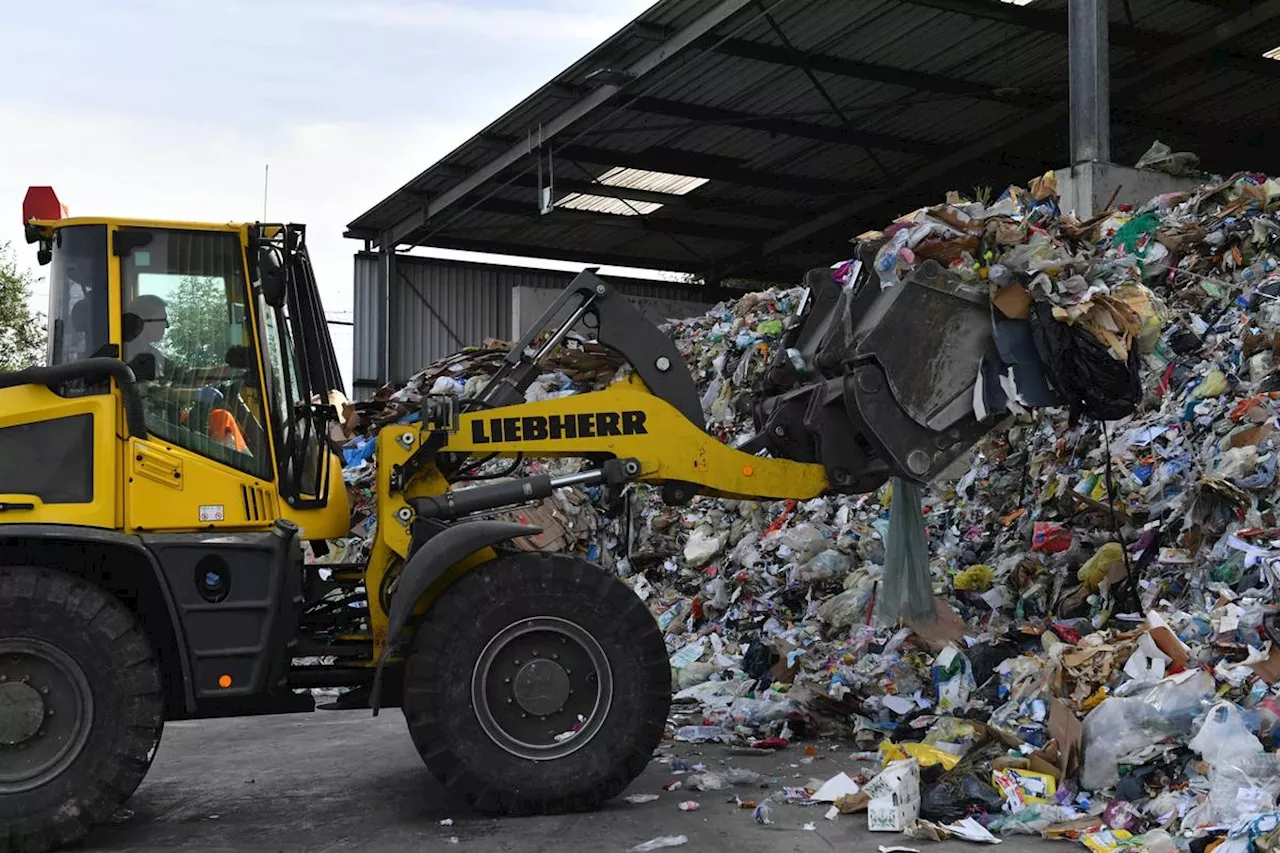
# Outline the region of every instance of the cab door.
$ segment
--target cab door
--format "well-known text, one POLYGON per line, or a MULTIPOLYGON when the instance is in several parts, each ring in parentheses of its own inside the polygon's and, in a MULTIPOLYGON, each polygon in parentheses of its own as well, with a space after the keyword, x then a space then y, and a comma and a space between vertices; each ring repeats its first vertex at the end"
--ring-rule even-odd
POLYGON ((124 461, 126 527, 135 531, 170 532, 223 528, 248 529, 269 527, 278 516, 270 439, 261 404, 261 385, 249 307, 243 248, 239 228, 120 228, 114 243, 120 271, 122 358, 133 369, 144 397, 148 438, 128 440, 124 461))

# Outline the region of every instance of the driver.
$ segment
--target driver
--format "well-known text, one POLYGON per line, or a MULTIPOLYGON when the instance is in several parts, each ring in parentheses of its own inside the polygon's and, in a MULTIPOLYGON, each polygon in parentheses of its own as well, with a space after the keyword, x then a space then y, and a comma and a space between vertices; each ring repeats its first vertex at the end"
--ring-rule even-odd
POLYGON ((135 298, 123 318, 124 359, 139 381, 156 381, 166 377, 168 361, 162 352, 156 347, 169 327, 166 306, 163 300, 154 295, 144 294, 135 298))
POLYGON ((144 394, 152 414, 168 424, 183 425, 183 409, 198 401, 199 382, 185 366, 165 355, 158 346, 169 327, 166 305, 162 298, 149 294, 142 294, 134 299, 123 317, 124 359, 134 373, 144 394))

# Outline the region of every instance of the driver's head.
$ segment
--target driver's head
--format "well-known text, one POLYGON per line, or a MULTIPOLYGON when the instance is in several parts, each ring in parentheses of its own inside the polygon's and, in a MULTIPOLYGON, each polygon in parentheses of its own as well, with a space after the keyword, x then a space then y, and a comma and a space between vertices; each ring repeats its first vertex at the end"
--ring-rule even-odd
POLYGON ((123 330, 125 341, 141 345, 158 343, 163 337, 168 326, 167 312, 164 301, 157 296, 146 294, 135 298, 125 313, 123 330))

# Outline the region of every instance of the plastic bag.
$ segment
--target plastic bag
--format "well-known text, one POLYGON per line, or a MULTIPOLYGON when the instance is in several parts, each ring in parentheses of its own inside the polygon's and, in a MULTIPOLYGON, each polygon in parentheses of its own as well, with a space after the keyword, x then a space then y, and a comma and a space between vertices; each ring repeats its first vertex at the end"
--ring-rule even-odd
POLYGON ((1214 705, 1208 712, 1197 734, 1187 743, 1190 748, 1197 751, 1212 768, 1228 763, 1239 762, 1264 751, 1262 744, 1250 731, 1239 708, 1233 702, 1221 701, 1214 705))
POLYGON ((881 614, 888 620, 918 620, 931 618, 935 613, 923 515, 922 488, 916 483, 895 477, 892 482, 893 501, 890 510, 889 529, 886 546, 883 592, 880 602, 881 614))
POLYGON ((688 564, 695 567, 705 564, 717 555, 724 548, 728 535, 728 531, 717 533, 710 527, 704 525, 697 528, 692 532, 684 548, 684 557, 688 564))
POLYGON ((1129 697, 1111 697, 1103 701, 1085 718, 1083 726, 1083 763, 1080 776, 1080 785, 1086 790, 1099 790, 1118 783, 1118 763, 1122 757, 1170 737, 1184 737, 1189 734, 1202 700, 1214 694, 1215 682, 1211 674, 1197 670, 1167 678, 1129 697))
POLYGON ((677 835, 675 836, 661 836, 636 845, 629 849, 629 853, 648 853, 656 850, 682 846, 688 842, 688 837, 684 835, 677 835))
POLYGON ((976 686, 968 660, 950 643, 936 658, 931 670, 935 694, 937 698, 936 711, 940 713, 961 712, 968 707, 970 695, 976 686))
POLYGON ((994 572, 990 566, 983 564, 975 564, 960 572, 954 576, 953 583, 956 590, 983 592, 991 588, 994 581, 994 572))
POLYGON ((769 722, 786 719, 796 708, 795 702, 788 697, 766 692, 763 698, 754 699, 745 697, 736 699, 727 711, 731 723, 757 727, 769 722))
POLYGON ((685 782, 685 788, 696 791, 717 791, 726 789, 731 786, 727 779, 722 775, 710 772, 692 774, 685 782))
POLYGON ((826 549, 817 554, 797 570, 795 576, 795 582, 802 584, 808 584, 841 580, 849 573, 852 567, 852 559, 838 550, 826 549))
POLYGON ((792 550, 794 559, 799 562, 806 562, 822 551, 829 545, 830 541, 817 526, 803 521, 779 535, 779 542, 792 550))
POLYGON ((1141 832, 1146 822, 1145 817, 1140 808, 1124 800, 1116 799, 1109 802, 1104 809, 1103 818, 1107 826, 1114 830, 1124 830, 1134 833, 1141 832))
POLYGON ((871 602, 871 591, 867 588, 854 588, 841 593, 826 601, 819 607, 818 616, 832 632, 838 632, 860 624, 869 619, 868 608, 871 602))
MULTIPOLYGON (((990 763, 975 759, 961 763, 947 772, 935 783, 925 786, 921 798, 920 814, 923 818, 941 823, 948 823, 959 820, 969 815, 974 809, 993 814, 1001 813, 1005 800, 1001 791, 990 783, 991 770, 990 763)), ((983 750, 980 754, 987 754, 990 750, 983 750)))
POLYGON ((1125 362, 1113 358, 1108 347, 1082 327, 1059 322, 1053 317, 1053 306, 1049 303, 1035 303, 1031 317, 1033 336, 1039 354, 1054 387, 1067 400, 1073 424, 1084 414, 1096 420, 1117 420, 1133 414, 1143 397, 1139 371, 1140 359, 1137 347, 1130 347, 1125 362))
POLYGON ((1004 835, 1020 834, 1029 835, 1040 835, 1045 829, 1054 824, 1075 820, 1079 817, 1079 812, 1072 808, 1053 805, 1031 805, 1017 812, 1003 814, 993 819, 987 826, 988 830, 995 834, 1004 835))
POLYGON ((1261 814, 1274 811, 1280 790, 1280 754, 1259 753, 1247 756, 1241 754, 1212 767, 1209 774, 1210 786, 1208 802, 1212 822, 1218 825, 1232 825, 1261 814))
POLYGON ((1072 542, 1071 532, 1061 525, 1049 522, 1035 522, 1033 529, 1032 551, 1046 553, 1060 553, 1070 549, 1072 542))
POLYGON ((1092 591, 1098 590, 1109 574, 1122 568, 1124 564, 1124 551, 1122 546, 1115 542, 1107 542, 1101 546, 1077 572, 1077 579, 1087 585, 1088 589, 1092 591))

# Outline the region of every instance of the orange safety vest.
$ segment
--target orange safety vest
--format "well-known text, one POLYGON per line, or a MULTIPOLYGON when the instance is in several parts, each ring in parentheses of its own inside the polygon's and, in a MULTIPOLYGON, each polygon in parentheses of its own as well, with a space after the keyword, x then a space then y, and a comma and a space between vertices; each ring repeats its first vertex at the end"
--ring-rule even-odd
POLYGON ((208 433, 211 438, 226 446, 241 452, 247 452, 247 444, 236 421, 230 412, 225 409, 214 409, 210 412, 208 433))

